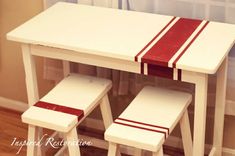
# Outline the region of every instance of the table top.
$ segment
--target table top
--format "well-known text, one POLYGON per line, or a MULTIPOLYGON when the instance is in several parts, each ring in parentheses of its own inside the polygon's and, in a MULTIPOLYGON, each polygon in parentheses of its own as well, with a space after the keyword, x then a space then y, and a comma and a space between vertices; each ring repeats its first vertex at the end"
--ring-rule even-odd
POLYGON ((234 44, 235 42, 235 25, 201 20, 196 20, 162 15, 121 10, 115 9, 90 6, 60 2, 8 33, 6 37, 10 40, 29 44, 40 45, 71 50, 81 53, 85 53, 125 60, 130 61, 135 61, 149 64, 162 66, 203 73, 214 74, 234 44))

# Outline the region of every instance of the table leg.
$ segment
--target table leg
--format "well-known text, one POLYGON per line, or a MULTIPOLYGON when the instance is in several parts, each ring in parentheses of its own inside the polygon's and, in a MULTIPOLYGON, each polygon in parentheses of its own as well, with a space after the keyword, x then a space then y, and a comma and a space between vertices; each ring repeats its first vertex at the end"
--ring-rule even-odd
POLYGON ((206 119, 207 98, 208 77, 208 75, 204 74, 199 74, 199 73, 194 77, 195 83, 195 99, 194 124, 194 128, 193 147, 193 156, 204 156, 205 135, 206 119))
MULTIPOLYGON (((22 46, 23 64, 24 62, 25 76, 27 78, 25 78, 27 93, 28 98, 28 102, 29 106, 31 106, 36 103, 39 99, 38 89, 37 80, 36 70, 34 57, 31 55, 30 46, 26 44, 23 44, 22 46)), ((38 145, 37 154, 39 156, 45 155, 45 152, 39 148, 41 147, 39 146, 38 145)), ((36 134, 38 138, 41 138, 43 134, 43 130, 40 128, 38 128, 38 133, 36 134)))
POLYGON ((226 58, 222 64, 217 72, 216 92, 216 98, 215 109, 214 128, 213 147, 215 147, 216 151, 215 156, 221 156, 222 152, 223 131, 224 125, 225 104, 226 96, 226 90, 227 78, 227 74, 228 58, 226 58))
POLYGON ((24 65, 25 73, 26 78, 25 78, 27 93, 28 98, 28 102, 29 106, 30 106, 36 103, 39 99, 38 89, 37 80, 36 69, 35 65, 35 61, 32 55, 31 54, 30 50, 30 46, 26 44, 23 44, 22 47, 23 61, 24 65))

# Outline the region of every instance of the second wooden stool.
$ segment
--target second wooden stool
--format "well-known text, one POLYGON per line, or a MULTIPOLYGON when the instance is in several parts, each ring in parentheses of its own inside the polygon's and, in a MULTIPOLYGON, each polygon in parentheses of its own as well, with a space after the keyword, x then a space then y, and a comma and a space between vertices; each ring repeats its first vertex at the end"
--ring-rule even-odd
MULTIPOLYGON (((162 146, 164 142, 170 134, 178 122, 180 121, 181 132, 185 154, 187 156, 192 156, 192 142, 188 116, 187 109, 188 106, 191 102, 192 97, 190 94, 171 90, 164 89, 153 87, 148 86, 143 89, 131 103, 126 109, 114 122, 105 132, 105 138, 109 143, 109 147, 108 156, 116 156, 117 148, 119 144, 130 146, 141 149, 152 151, 154 156, 163 156, 163 151, 162 146)), ((136 155, 141 155, 141 150, 135 150, 137 151, 136 155)))

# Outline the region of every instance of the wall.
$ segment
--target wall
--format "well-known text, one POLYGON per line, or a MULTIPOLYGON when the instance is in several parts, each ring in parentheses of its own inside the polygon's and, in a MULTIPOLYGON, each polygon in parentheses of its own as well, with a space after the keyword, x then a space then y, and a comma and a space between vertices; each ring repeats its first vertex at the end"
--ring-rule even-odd
MULTIPOLYGON (((16 100, 26 102, 27 100, 25 84, 24 77, 25 79, 21 52, 20 45, 17 43, 12 42, 6 40, 6 33, 21 24, 35 15, 42 11, 42 0, 0 0, 0 97, 3 97, 16 100)), ((42 65, 43 61, 41 58, 37 58, 38 74, 40 90, 41 95, 47 91, 53 84, 53 82, 42 80, 42 65)))

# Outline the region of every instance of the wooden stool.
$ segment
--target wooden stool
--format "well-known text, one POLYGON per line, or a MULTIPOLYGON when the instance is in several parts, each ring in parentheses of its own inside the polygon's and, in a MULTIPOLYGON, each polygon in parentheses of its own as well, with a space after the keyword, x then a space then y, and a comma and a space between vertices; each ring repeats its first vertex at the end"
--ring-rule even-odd
MULTIPOLYGON (((193 98, 190 94, 171 90, 164 89, 153 87, 148 86, 143 89, 131 103, 126 109, 114 122, 105 132, 105 140, 109 141, 109 147, 108 156, 115 156, 117 151, 118 144, 130 146, 140 149, 148 150, 153 152, 153 156, 163 156, 163 151, 162 146, 164 142, 172 131, 178 122, 180 121, 181 132, 183 141, 184 150, 186 156, 192 156, 192 141, 190 128, 187 110, 187 108, 193 98)), ((141 155, 141 150, 136 150, 136 155, 141 155)))
MULTIPOLYGON (((59 83, 46 95, 38 102, 34 105, 30 107, 27 111, 23 113, 22 118, 22 122, 29 124, 28 133, 28 141, 36 141, 41 138, 37 138, 37 131, 39 127, 51 129, 60 132, 64 133, 68 142, 70 141, 73 142, 78 141, 77 134, 76 126, 83 121, 88 114, 99 104, 101 109, 102 116, 104 121, 105 129, 113 122, 107 93, 110 89, 112 85, 111 81, 109 80, 76 74, 71 74, 65 78, 59 83)), ((78 146, 74 146, 74 144, 68 144, 68 147, 70 156, 80 156, 80 151, 78 146)), ((36 155, 35 146, 28 146, 27 151, 27 156, 32 156, 36 155)))

